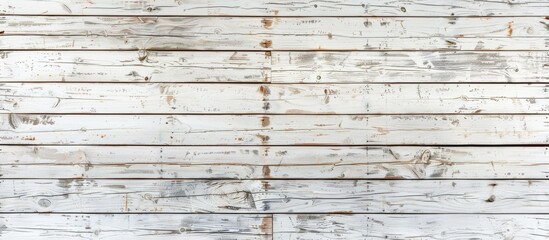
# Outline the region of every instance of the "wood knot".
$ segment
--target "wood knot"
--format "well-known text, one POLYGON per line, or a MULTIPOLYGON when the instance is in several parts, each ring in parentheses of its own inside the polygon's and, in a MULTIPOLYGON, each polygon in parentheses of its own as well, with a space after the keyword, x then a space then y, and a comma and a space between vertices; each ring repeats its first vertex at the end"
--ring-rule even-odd
POLYGON ((145 61, 147 59, 148 55, 147 51, 141 50, 138 53, 138 60, 141 62, 145 61))
POLYGON ((50 206, 51 206, 51 201, 47 199, 41 199, 38 201, 38 205, 41 207, 46 208, 50 206))
POLYGON ((261 47, 266 48, 270 48, 272 45, 272 41, 270 40, 263 40, 260 44, 261 47))
POLYGON ((486 200, 484 201, 489 202, 490 202, 490 203, 495 201, 495 198, 497 198, 493 195, 492 195, 486 200))

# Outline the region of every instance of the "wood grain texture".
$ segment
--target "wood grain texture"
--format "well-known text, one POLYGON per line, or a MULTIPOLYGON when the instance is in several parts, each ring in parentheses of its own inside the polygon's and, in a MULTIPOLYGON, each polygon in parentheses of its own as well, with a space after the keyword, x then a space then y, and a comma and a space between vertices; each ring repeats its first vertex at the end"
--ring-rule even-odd
POLYGON ((30 81, 37 82, 44 81, 67 82, 262 82, 269 81, 271 58, 264 52, 187 52, 123 51, 110 52, 38 51, 6 51, 0 53, 0 82, 23 81, 30 81))
POLYGON ((319 213, 545 213, 549 213, 549 181, 517 180, 421 180, 373 180, 369 181, 357 180, 291 180, 149 180, 68 180, 46 179, 42 180, 0 180, 0 187, 5 190, 0 192, 0 212, 61 212, 114 213, 126 212, 143 213, 148 212, 171 213, 319 213))
POLYGON ((252 84, 248 85, 240 84, 124 84, 48 83, 0 83, 0 113, 130 113, 161 114, 165 113, 180 114, 192 113, 207 114, 259 114, 263 113, 278 114, 432 114, 454 113, 469 114, 474 113, 511 114, 532 113, 545 114, 549 113, 549 85, 463 84, 373 84, 368 85, 358 84, 340 85, 330 84, 296 84, 292 85, 276 84, 262 85, 252 84))
POLYGON ((184 214, 61 214, 5 214, 0 216, 0 239, 7 239, 30 240, 36 239, 55 240, 59 239, 76 240, 92 239, 113 240, 123 239, 150 240, 185 239, 236 239, 263 240, 272 239, 272 215, 246 215, 184 214))
POLYGON ((205 179, 225 178, 248 179, 320 179, 325 178, 336 179, 389 179, 435 179, 439 178, 454 179, 528 179, 549 177, 548 164, 549 151, 547 147, 431 147, 427 146, 401 147, 222 147, 215 146, 199 147, 105 146, 0 146, 0 178, 168 178, 205 179))
POLYGON ((520 0, 511 2, 500 0, 496 1, 480 0, 462 0, 446 1, 435 0, 393 1, 389 0, 363 1, 359 0, 317 1, 290 1, 244 0, 234 1, 212 0, 203 1, 183 0, 147 0, 125 1, 99 0, 88 1, 80 0, 4 0, 0 5, 0 14, 66 15, 148 15, 225 16, 339 16, 511 16, 534 15, 543 16, 547 15, 548 3, 543 1, 520 0))
POLYGON ((301 214, 297 215, 274 215, 274 234, 277 239, 296 240, 315 239, 313 240, 327 239, 438 239, 547 239, 549 235, 549 217, 545 215, 453 215, 385 215, 375 214, 361 215, 357 214, 349 215, 334 215, 301 214))
POLYGON ((331 83, 357 83, 380 82, 418 82, 422 83, 433 82, 545 82, 549 80, 549 52, 507 52, 503 51, 483 52, 421 52, 415 51, 409 52, 286 52, 272 51, 272 82, 331 83))
POLYGON ((367 18, 363 17, 347 18, 267 18, 251 17, 247 18, 227 17, 85 17, 0 16, 0 28, 3 32, 0 42, 4 49, 111 49, 234 50, 467 50, 548 50, 548 31, 549 19, 541 17, 456 18, 367 18))
POLYGON ((262 82, 285 83, 357 83, 380 82, 416 82, 420 83, 435 82, 548 82, 549 70, 549 53, 541 51, 521 52, 498 51, 416 52, 399 51, 377 52, 286 52, 282 51, 262 52, 244 52, 146 51, 0 51, 0 82, 185 82, 262 82))
POLYGON ((468 116, 458 115, 376 115, 372 116, 360 115, 329 115, 319 116, 297 115, 256 116, 244 115, 43 115, 21 114, 0 114, 0 123, 1 139, 3 144, 64 144, 179 145, 322 145, 409 144, 418 145, 484 144, 488 145, 511 144, 547 144, 549 140, 549 115, 472 115, 468 116))

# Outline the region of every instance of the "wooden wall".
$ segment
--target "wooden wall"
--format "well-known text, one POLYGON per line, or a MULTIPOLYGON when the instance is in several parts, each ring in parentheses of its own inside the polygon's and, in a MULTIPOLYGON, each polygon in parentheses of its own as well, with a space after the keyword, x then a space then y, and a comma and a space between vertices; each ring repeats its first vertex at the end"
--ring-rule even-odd
POLYGON ((0 239, 162 239, 549 239, 549 0, 339 0, 333 1, 241 0, 1 0, 0 11, 0 239))

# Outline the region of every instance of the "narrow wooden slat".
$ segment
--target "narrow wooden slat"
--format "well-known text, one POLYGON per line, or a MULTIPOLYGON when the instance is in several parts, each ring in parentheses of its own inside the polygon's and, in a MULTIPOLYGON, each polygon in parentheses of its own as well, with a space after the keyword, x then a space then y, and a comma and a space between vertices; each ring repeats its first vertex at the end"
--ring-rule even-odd
POLYGON ((0 146, 0 178, 188 178, 205 179, 210 178, 267 179, 271 178, 286 179, 302 179, 339 178, 343 179, 380 178, 432 179, 437 178, 459 179, 463 178, 518 179, 549 178, 549 171, 544 167, 548 165, 549 151, 547 147, 431 147, 427 146, 409 147, 216 147, 161 147, 139 146, 0 146))
POLYGON ((549 140, 549 117, 545 115, 448 115, 380 115, 376 116, 356 115, 330 115, 326 116, 294 115, 257 116, 243 115, 43 115, 21 114, 0 114, 1 144, 102 144, 174 145, 332 145, 399 144, 429 145, 434 144, 486 144, 490 145, 509 144, 547 144, 549 140))
POLYGON ((147 212, 186 213, 206 212, 211 213, 256 213, 260 212, 283 213, 426 213, 549 213, 549 181, 489 180, 375 180, 370 181, 352 180, 240 180, 218 180, 214 181, 198 180, 86 180, 65 180, 46 179, 42 180, 0 180, 0 212, 62 212, 111 213, 126 212, 143 213, 147 212))
POLYGON ((0 82, 48 81, 53 82, 242 82, 261 82, 270 81, 278 83, 354 83, 377 82, 549 82, 549 69, 546 64, 549 60, 549 53, 540 51, 522 52, 491 51, 479 52, 335 52, 221 52, 121 51, 6 51, 0 53, 0 82), (271 81, 271 66, 273 77, 271 81))
POLYGON ((34 52, 24 51, 20 52, 8 51, 0 53, 0 82, 21 81, 47 81, 70 82, 202 82, 264 82, 269 81, 271 57, 263 52, 168 52, 138 51, 130 52, 126 51, 108 52, 78 52, 66 51, 58 52, 50 51, 34 52))
POLYGON ((329 85, 325 84, 307 85, 289 85, 278 84, 274 85, 214 84, 131 84, 41 83, 8 83, 0 85, 0 112, 13 113, 169 113, 196 113, 205 114, 212 113, 235 114, 245 113, 302 114, 383 114, 460 113, 464 114, 473 113, 549 113, 549 85, 461 84, 413 84, 329 85))
POLYGON ((532 82, 543 82, 549 80, 549 52, 507 52, 503 51, 491 52, 282 52, 274 51, 272 55, 272 75, 273 82, 332 83, 396 82, 532 82))
POLYGON ((518 215, 397 215, 383 215, 375 214, 361 215, 357 214, 349 215, 334 215, 301 214, 297 215, 274 215, 274 236, 278 239, 293 240, 318 239, 339 239, 343 240, 352 239, 449 239, 549 239, 549 217, 545 215, 530 215, 526 214, 518 215))
POLYGON ((0 28, 3 32, 0 42, 4 49, 143 49, 248 50, 421 50, 549 50, 547 37, 549 20, 544 17, 455 18, 367 18, 363 17, 347 18, 264 18, 212 17, 208 18, 192 17, 74 17, 0 16, 0 28))
POLYGON ((52 240, 62 239, 73 240, 96 239, 112 240, 127 239, 146 240, 187 239, 246 239, 263 240, 272 239, 272 215, 236 215, 194 214, 95 214, 5 214, 0 216, 0 238, 24 240, 39 239, 52 240))
POLYGON ((454 16, 510 16, 533 15, 543 16, 547 15, 548 3, 543 1, 521 0, 509 2, 505 1, 473 0, 455 0, 451 1, 429 0, 402 1, 398 2, 389 0, 363 1, 359 0, 319 1, 293 1, 251 0, 228 1, 220 0, 195 1, 151 0, 127 1, 97 0, 90 1, 80 0, 59 0, 55 1, 33 0, 4 0, 0 5, 0 14, 27 14, 50 15, 184 15, 191 16, 195 15, 220 16, 320 16, 454 16))

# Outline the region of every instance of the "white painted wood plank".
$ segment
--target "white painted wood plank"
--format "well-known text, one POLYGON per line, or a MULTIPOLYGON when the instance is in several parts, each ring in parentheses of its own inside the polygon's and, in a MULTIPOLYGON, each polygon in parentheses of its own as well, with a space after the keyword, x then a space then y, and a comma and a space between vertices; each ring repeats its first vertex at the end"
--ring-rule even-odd
POLYGON ((549 3, 544 1, 526 0, 519 0, 510 2, 501 0, 496 1, 480 0, 424 0, 404 1, 378 0, 365 2, 360 0, 316 1, 312 0, 304 1, 243 0, 235 1, 211 0, 202 1, 184 0, 175 1, 171 0, 148 0, 126 1, 98 0, 89 1, 79 0, 4 0, 0 5, 0 14, 28 14, 51 15, 184 15, 191 16, 195 15, 222 16, 322 16, 456 16, 512 16, 533 15, 544 16, 548 14, 549 3))
POLYGON ((272 56, 272 82, 335 83, 393 82, 543 82, 549 80, 549 69, 547 64, 549 60, 549 52, 507 52, 503 51, 485 52, 283 52, 273 51, 272 56))
POLYGON ((539 239, 549 239, 549 217, 545 215, 458 215, 383 215, 375 214, 361 215, 357 214, 349 215, 324 215, 301 214, 297 215, 274 215, 274 239, 295 240, 315 239, 313 240, 328 239, 432 239, 539 239))
POLYGON ((356 180, 227 180, 121 180, 67 180, 46 179, 42 180, 0 180, 0 212, 66 212, 107 213, 129 212, 142 213, 148 212, 179 213, 195 213, 199 212, 218 213, 288 213, 292 212, 299 213, 549 213, 549 181, 517 180, 421 180, 374 180, 370 181, 356 180))
POLYGON ((265 18, 211 17, 207 18, 195 17, 80 17, 0 16, 0 28, 3 32, 0 42, 4 49, 171 49, 184 50, 188 49, 203 50, 392 50, 433 50, 437 49, 452 50, 548 50, 549 19, 542 17, 456 18, 367 18, 363 17, 347 18, 265 18))
POLYGON ((0 216, 0 239, 34 240, 35 239, 56 240, 60 239, 75 240, 93 239, 112 240, 126 239, 147 240, 192 239, 249 239, 260 240, 272 239, 272 217, 268 215, 238 215, 190 214, 67 214, 5 214, 0 216))
POLYGON ((286 115, 264 116, 236 115, 43 115, 21 114, 0 114, 0 127, 2 144, 107 144, 168 145, 329 145, 398 144, 430 145, 435 144, 485 144, 489 145, 508 144, 547 144, 549 140, 548 116, 542 115, 397 115, 376 115, 372 116, 358 115, 325 115, 321 116, 307 115, 286 115))
POLYGON ((296 84, 292 85, 276 84, 263 85, 251 84, 139 84, 63 83, 0 83, 0 112, 9 113, 196 113, 206 114, 213 113, 235 114, 248 113, 298 114, 373 114, 402 113, 411 114, 434 113, 438 114, 447 113, 506 113, 510 114, 525 113, 549 113, 549 85, 483 84, 374 84, 367 85, 355 84, 344 85, 313 84, 296 84))
POLYGON ((265 179, 274 178, 281 179, 334 178, 347 179, 374 178, 397 179, 430 179, 439 178, 458 179, 462 178, 517 179, 548 178, 549 172, 545 166, 549 165, 549 151, 547 147, 431 147, 427 146, 401 147, 222 147, 212 146, 190 147, 113 146, 0 146, 0 178, 182 178, 205 179, 210 178, 265 179))
POLYGON ((26 81, 75 82, 261 82, 270 81, 278 83, 353 83, 378 82, 548 82, 549 70, 546 65, 549 60, 549 53, 541 51, 519 52, 494 51, 488 52, 408 52, 404 51, 392 52, 242 52, 226 52, 114 51, 6 51, 0 53, 0 82, 26 81), (274 76, 271 81, 271 69, 274 76))
POLYGON ((135 51, 102 52, 44 51, 33 52, 26 51, 8 51, 0 53, 0 82, 21 81, 103 82, 264 82, 269 81, 270 65, 270 57, 263 52, 173 52, 135 51))

